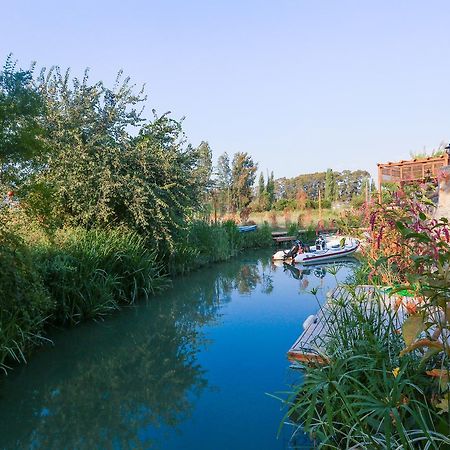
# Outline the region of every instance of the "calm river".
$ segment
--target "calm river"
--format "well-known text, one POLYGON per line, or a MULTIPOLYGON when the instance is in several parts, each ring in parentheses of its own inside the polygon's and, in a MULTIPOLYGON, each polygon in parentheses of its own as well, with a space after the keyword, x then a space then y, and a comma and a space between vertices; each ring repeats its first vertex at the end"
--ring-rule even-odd
MULTIPOLYGON (((278 429, 284 413, 281 402, 267 395, 289 390, 289 386, 301 380, 301 372, 289 368, 286 353, 301 331, 304 319, 318 310, 318 303, 308 290, 319 287, 318 297, 323 301, 328 290, 335 286, 335 278, 321 268, 312 268, 298 274, 270 264, 270 251, 248 253, 227 263, 218 264, 174 281, 172 289, 144 304, 126 309, 99 323, 86 323, 74 329, 53 333, 54 346, 46 346, 34 353, 26 366, 19 367, 0 380, 0 449, 107 449, 143 448, 193 450, 217 450, 311 448, 306 437, 298 435, 296 442, 290 442, 291 429, 285 425, 277 439, 278 429)), ((353 270, 350 265, 340 269, 337 277, 342 280, 353 270)))

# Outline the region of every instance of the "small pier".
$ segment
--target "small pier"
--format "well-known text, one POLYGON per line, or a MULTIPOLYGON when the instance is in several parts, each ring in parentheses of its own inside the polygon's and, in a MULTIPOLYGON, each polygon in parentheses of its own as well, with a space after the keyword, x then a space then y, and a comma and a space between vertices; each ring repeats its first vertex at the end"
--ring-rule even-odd
POLYGON ((307 326, 299 337, 288 351, 288 359, 293 361, 323 365, 329 362, 328 357, 325 353, 326 340, 335 324, 336 318, 339 322, 339 316, 348 313, 355 303, 367 317, 375 309, 381 316, 381 320, 385 321, 392 320, 396 330, 401 331, 401 327, 408 313, 408 306, 415 301, 413 298, 390 294, 387 290, 379 287, 361 285, 353 289, 343 286, 339 286, 329 295, 326 303, 320 307, 319 312, 311 320, 307 320, 307 326))
MULTIPOLYGON (((272 238, 277 245, 285 243, 289 243, 294 241, 311 232, 311 230, 305 229, 299 229, 296 236, 292 235, 288 236, 286 231, 272 232, 272 238)), ((338 228, 319 228, 315 230, 316 234, 330 234, 338 232, 338 228)))
POLYGON ((297 238, 297 236, 289 236, 287 235, 287 231, 280 231, 276 232, 272 232, 272 238, 274 242, 278 245, 282 244, 283 243, 289 243, 295 241, 297 238))
POLYGON ((282 236, 278 237, 273 237, 274 242, 278 245, 282 243, 288 242, 292 242, 296 240, 297 238, 297 236, 282 236))

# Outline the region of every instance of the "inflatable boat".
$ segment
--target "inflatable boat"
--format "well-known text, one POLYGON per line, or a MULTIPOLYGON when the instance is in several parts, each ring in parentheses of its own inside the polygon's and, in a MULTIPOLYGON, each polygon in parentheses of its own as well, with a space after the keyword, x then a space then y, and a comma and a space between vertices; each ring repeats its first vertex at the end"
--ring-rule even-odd
POLYGON ((305 265, 312 264, 319 264, 323 262, 330 261, 344 257, 346 257, 356 252, 360 244, 358 240, 353 238, 342 238, 338 241, 327 242, 321 235, 316 241, 314 248, 309 248, 299 241, 296 241, 293 247, 289 250, 282 250, 275 253, 272 258, 274 260, 280 260, 293 263, 297 263, 305 265))

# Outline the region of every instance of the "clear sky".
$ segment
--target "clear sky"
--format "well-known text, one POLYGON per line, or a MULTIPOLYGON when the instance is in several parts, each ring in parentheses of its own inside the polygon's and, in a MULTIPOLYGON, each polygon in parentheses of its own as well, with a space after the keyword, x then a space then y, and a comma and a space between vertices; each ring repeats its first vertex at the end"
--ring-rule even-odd
POLYGON ((216 157, 224 152, 248 151, 264 170, 273 170, 276 178, 332 168, 336 170, 361 168, 376 173, 376 163, 409 158, 409 151, 435 148, 440 141, 450 139, 450 0, 426 0, 352 0, 239 0, 145 0, 10 1, 0 0, 0 59, 12 52, 24 69, 33 60, 40 66, 70 66, 76 74, 90 66, 93 81, 102 80, 111 83, 120 68, 138 84, 146 83, 149 98, 148 114, 153 107, 161 113, 171 110, 175 118, 186 117, 184 127, 191 142, 196 146, 202 140, 208 140, 216 157))

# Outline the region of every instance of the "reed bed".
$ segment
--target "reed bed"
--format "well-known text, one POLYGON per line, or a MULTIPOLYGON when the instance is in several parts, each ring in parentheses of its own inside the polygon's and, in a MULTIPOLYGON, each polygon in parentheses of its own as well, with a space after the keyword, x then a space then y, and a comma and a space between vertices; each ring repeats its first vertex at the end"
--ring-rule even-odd
POLYGON ((338 300, 330 311, 329 320, 333 324, 326 338, 324 351, 331 362, 325 366, 304 365, 305 375, 302 383, 294 388, 288 401, 289 409, 288 418, 298 424, 295 433, 308 433, 317 448, 332 449, 354 448, 363 449, 439 449, 450 448, 449 427, 446 415, 442 415, 432 404, 433 386, 424 371, 416 370, 421 363, 421 356, 412 353, 400 359, 399 355, 404 346, 403 338, 397 331, 393 314, 380 314, 380 307, 360 307, 366 300, 362 295, 351 301, 338 300))
POLYGON ((169 286, 171 277, 194 270, 209 264, 229 259, 243 249, 272 245, 271 229, 266 225, 251 233, 240 234, 234 222, 213 225, 200 221, 194 221, 180 231, 174 240, 176 244, 170 255, 161 255, 152 249, 147 239, 125 228, 101 229, 87 229, 79 227, 65 227, 48 233, 38 224, 30 222, 18 211, 12 213, 3 211, 0 223, 0 368, 6 372, 14 363, 25 362, 27 353, 34 347, 46 341, 45 332, 50 325, 74 325, 84 320, 98 320, 123 307, 151 297, 169 286))

